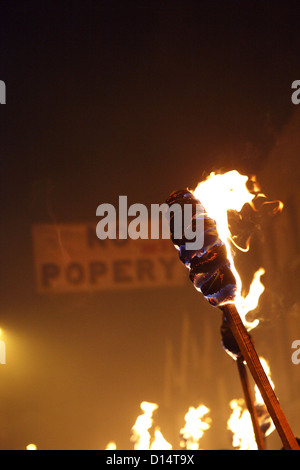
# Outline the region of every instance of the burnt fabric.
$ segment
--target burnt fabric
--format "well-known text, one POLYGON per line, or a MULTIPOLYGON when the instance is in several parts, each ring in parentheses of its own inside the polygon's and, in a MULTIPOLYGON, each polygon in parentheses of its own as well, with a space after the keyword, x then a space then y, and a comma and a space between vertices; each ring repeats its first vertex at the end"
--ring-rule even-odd
POLYGON ((216 307, 225 302, 230 302, 234 300, 236 292, 236 280, 230 269, 230 263, 227 257, 226 246, 219 237, 216 226, 216 222, 208 216, 200 201, 188 190, 179 190, 174 192, 167 198, 166 202, 170 209, 173 204, 178 204, 184 212, 184 205, 192 205, 192 220, 185 222, 182 216, 182 237, 179 239, 174 236, 174 227, 176 212, 170 214, 170 226, 171 238, 175 246, 179 251, 179 258, 190 271, 189 277, 193 283, 194 287, 202 292, 204 296, 212 305, 216 307), (203 219, 204 233, 204 240, 202 248, 198 250, 186 250, 186 244, 187 240, 185 234, 190 225, 194 229, 196 222, 196 217, 200 217, 203 219), (195 209, 198 204, 198 210, 195 209))

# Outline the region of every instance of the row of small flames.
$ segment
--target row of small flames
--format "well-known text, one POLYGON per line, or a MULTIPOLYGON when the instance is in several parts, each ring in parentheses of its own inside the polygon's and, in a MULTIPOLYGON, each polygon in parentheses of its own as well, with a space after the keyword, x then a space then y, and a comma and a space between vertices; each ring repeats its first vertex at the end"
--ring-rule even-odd
MULTIPOLYGON (((159 408, 157 404, 144 401, 141 403, 140 407, 143 412, 137 419, 131 430, 132 434, 130 439, 133 444, 134 450, 170 450, 174 447, 164 437, 159 427, 153 428, 153 412, 159 408)), ((229 404, 232 411, 227 423, 227 429, 232 432, 232 445, 234 449, 241 450, 257 450, 256 442, 249 411, 245 407, 245 403, 243 399, 234 399, 229 404)), ((180 431, 180 448, 187 450, 200 450, 200 441, 205 432, 211 427, 212 421, 209 415, 210 409, 203 404, 195 408, 191 406, 185 416, 185 425, 180 431)), ((265 438, 274 431, 275 427, 266 410, 263 416, 263 421, 268 429, 265 433, 265 438)), ((264 402, 256 385, 255 386, 255 405, 260 406, 264 406, 264 402)), ((270 369, 267 362, 264 358, 260 358, 261 362, 273 388, 275 388, 270 376, 270 369)), ((115 442, 111 441, 106 445, 106 450, 116 450, 117 446, 115 442)))

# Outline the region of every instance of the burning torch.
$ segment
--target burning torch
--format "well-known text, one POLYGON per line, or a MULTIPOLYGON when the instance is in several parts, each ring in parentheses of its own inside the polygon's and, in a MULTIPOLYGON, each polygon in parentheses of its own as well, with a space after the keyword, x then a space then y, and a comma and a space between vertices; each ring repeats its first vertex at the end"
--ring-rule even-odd
MULTIPOLYGON (((166 201, 170 209, 174 203, 179 205, 184 213, 186 205, 191 206, 193 215, 190 221, 183 220, 182 235, 179 239, 175 227, 175 212, 170 214, 170 229, 172 242, 178 250, 180 259, 189 270, 189 277, 196 289, 202 293, 212 306, 220 308, 223 314, 223 324, 225 328, 223 332, 223 345, 225 336, 230 336, 234 354, 239 358, 238 365, 248 407, 254 424, 256 418, 251 397, 247 400, 247 383, 246 370, 244 366, 245 361, 259 390, 285 449, 296 450, 300 449, 257 354, 250 335, 246 328, 247 322, 245 316, 253 307, 247 307, 246 300, 241 294, 241 280, 235 267, 231 247, 235 243, 228 226, 228 216, 226 212, 230 209, 239 212, 245 203, 251 204, 256 194, 251 194, 246 187, 248 177, 241 175, 235 170, 221 175, 212 174, 204 182, 199 184, 195 191, 181 190, 173 192, 166 201), (190 232, 192 227, 196 225, 196 218, 202 218, 204 229, 204 237, 203 246, 199 249, 187 249, 185 234, 190 232), (222 191, 216 196, 216 188, 222 191)), ((259 448, 263 448, 263 443, 256 424, 256 437, 259 448)), ((263 272, 255 276, 257 281, 263 272)), ((257 194, 262 197, 265 195, 257 194)))

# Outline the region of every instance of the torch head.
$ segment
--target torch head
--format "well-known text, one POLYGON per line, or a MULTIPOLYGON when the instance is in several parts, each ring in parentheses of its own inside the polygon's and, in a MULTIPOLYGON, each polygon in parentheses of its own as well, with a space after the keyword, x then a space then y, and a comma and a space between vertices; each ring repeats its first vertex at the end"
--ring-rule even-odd
POLYGON ((216 227, 216 222, 208 216, 200 201, 188 190, 180 190, 172 193, 166 201, 171 210, 173 204, 178 204, 182 209, 183 214, 186 205, 192 205, 192 219, 187 221, 182 216, 182 237, 178 239, 174 234, 174 220, 176 216, 176 211, 170 215, 170 226, 171 238, 175 246, 179 251, 179 255, 180 259, 190 271, 190 279, 196 289, 202 292, 204 296, 212 305, 217 307, 224 303, 233 301, 236 293, 236 280, 230 269, 230 263, 227 258, 227 254, 226 247, 219 237, 216 227), (202 248, 195 250, 190 250, 186 249, 186 237, 184 235, 191 225, 195 224, 198 217, 202 218, 204 234, 202 248))

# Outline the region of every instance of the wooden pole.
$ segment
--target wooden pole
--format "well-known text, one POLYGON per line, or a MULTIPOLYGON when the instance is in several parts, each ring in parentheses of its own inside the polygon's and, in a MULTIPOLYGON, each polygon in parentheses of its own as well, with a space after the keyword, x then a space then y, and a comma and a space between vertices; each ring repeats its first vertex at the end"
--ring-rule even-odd
POLYGON ((240 317, 234 304, 228 304, 221 307, 221 308, 228 322, 232 332, 237 342, 254 380, 258 387, 266 406, 284 446, 285 450, 300 450, 300 448, 278 401, 278 400, 261 364, 251 339, 240 317))
POLYGON ((251 391, 247 372, 243 357, 239 357, 237 360, 237 365, 242 386, 247 407, 250 414, 254 432, 258 450, 265 450, 265 443, 262 432, 260 427, 251 391))

